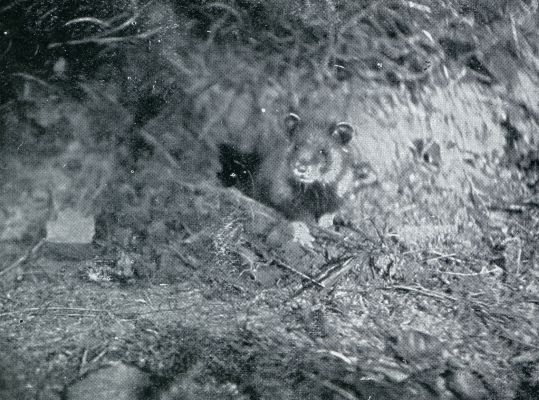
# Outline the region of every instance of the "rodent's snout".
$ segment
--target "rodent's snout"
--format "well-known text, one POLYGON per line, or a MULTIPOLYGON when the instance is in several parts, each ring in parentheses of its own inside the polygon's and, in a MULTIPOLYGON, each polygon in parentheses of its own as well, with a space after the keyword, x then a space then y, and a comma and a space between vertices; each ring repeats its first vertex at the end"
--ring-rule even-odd
POLYGON ((325 157, 321 156, 318 145, 309 143, 302 143, 300 147, 295 149, 290 155, 289 162, 289 166, 293 179, 301 183, 309 184, 320 180, 321 174, 321 170, 326 161, 325 157))
POLYGON ((299 182, 306 183, 310 183, 314 182, 317 178, 313 166, 306 163, 300 162, 302 161, 297 161, 293 166, 292 171, 293 175, 299 182))
POLYGON ((300 162, 296 162, 295 167, 294 165, 294 170, 299 173, 303 174, 307 172, 308 170, 308 166, 305 164, 300 162))

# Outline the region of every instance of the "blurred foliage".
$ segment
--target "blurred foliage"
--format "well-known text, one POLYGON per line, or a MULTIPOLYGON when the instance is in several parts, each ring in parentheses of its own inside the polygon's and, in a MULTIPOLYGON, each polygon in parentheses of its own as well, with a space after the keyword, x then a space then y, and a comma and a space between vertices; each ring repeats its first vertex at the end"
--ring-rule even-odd
MULTIPOLYGON (((226 127, 229 132, 253 132, 264 125, 263 131, 270 131, 262 113, 282 112, 283 105, 275 99, 311 97, 351 85, 357 102, 370 103, 379 113, 389 112, 395 101, 409 104, 409 113, 428 111, 433 93, 425 89, 446 87, 465 80, 502 88, 504 99, 513 97, 529 117, 537 119, 537 111, 528 99, 511 92, 520 73, 538 76, 537 0, 477 2, 460 0, 444 1, 355 1, 335 0, 259 2, 254 0, 194 1, 151 1, 81 2, 40 0, 35 2, 11 1, 0 9, 0 83, 0 108, 42 108, 27 89, 28 83, 38 83, 49 96, 104 108, 106 114, 121 114, 120 119, 139 127, 166 109, 182 115, 181 125, 192 134, 204 137, 218 124, 232 122, 226 127), (413 109, 413 103, 422 104, 419 110, 413 109)), ((137 129, 121 127, 108 143, 126 145, 124 157, 136 159, 151 152, 151 147, 136 134, 137 129)), ((102 130, 91 130, 85 140, 103 140, 102 130)), ((16 142, 24 130, 10 130, 9 142, 16 142)), ((13 121, 11 112, 0 123, 9 128, 13 121)), ((258 136, 247 133, 242 140, 256 141, 258 136)), ((5 128, 0 131, 0 142, 6 139, 5 128)), ((15 120, 28 118, 25 109, 15 120)), ((51 116, 60 112, 51 109, 51 116)), ((456 121, 458 130, 463 121, 456 121)))
MULTIPOLYGON (((164 34, 187 52, 186 59, 200 62, 191 66, 186 60, 181 71, 193 75, 187 84, 196 84, 204 62, 216 68, 207 57, 221 57, 230 52, 243 65, 244 74, 223 74, 240 86, 247 82, 248 72, 254 69, 265 76, 278 76, 295 66, 314 79, 358 77, 381 84, 397 85, 404 84, 412 88, 452 72, 454 61, 464 64, 486 82, 511 77, 498 75, 490 68, 488 56, 494 47, 520 64, 527 61, 526 52, 537 52, 537 1, 514 1, 475 2, 462 0, 405 2, 391 1, 353 1, 335 0, 261 2, 252 0, 141 2, 129 1, 104 2, 72 1, 52 2, 41 0, 36 2, 14 1, 0 9, 2 34, 0 46, 5 64, 0 71, 9 83, 11 73, 26 72, 43 77, 51 76, 52 64, 60 57, 66 58, 73 74, 92 75, 100 64, 114 64, 122 49, 136 38, 148 46, 156 46, 157 33, 164 34)), ((227 63, 219 63, 225 68, 232 67, 227 63)))

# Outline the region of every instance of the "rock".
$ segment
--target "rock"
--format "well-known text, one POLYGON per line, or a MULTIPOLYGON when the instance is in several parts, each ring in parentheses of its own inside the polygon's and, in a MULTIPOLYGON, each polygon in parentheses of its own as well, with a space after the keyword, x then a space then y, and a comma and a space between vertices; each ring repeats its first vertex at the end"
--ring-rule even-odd
POLYGON ((134 400, 140 398, 144 392, 150 385, 150 376, 135 367, 118 362, 104 368, 94 371, 82 376, 80 379, 66 388, 64 398, 67 400, 134 400))

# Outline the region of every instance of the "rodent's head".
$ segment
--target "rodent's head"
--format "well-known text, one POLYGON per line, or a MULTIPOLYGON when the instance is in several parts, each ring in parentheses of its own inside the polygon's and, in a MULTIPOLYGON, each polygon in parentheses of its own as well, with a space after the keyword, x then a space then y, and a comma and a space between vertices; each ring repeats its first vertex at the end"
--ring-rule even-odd
POLYGON ((335 183, 339 179, 346 162, 350 150, 348 146, 354 134, 354 129, 352 125, 346 122, 325 122, 321 124, 310 120, 304 121, 296 114, 290 112, 285 119, 285 125, 292 147, 288 155, 288 161, 292 180, 301 184, 307 184, 318 183, 324 185, 335 183))

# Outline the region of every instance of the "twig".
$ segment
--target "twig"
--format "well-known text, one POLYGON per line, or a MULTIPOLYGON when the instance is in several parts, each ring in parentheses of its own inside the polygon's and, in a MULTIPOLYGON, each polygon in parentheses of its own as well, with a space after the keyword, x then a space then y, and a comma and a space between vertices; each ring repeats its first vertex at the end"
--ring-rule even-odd
MULTIPOLYGON (((121 37, 91 37, 82 39, 78 39, 65 42, 59 42, 51 43, 46 47, 49 49, 60 47, 64 45, 73 45, 88 44, 92 43, 97 44, 107 44, 120 42, 124 41, 128 41, 134 39, 146 39, 166 29, 162 27, 158 27, 139 34, 121 37)), ((171 26, 173 27, 168 27, 169 30, 177 26, 171 26)))
POLYGON ((443 271, 441 272, 442 274, 458 276, 466 276, 464 277, 470 276, 474 276, 487 275, 493 273, 495 273, 500 270, 496 269, 491 269, 493 270, 479 271, 481 272, 471 273, 463 273, 448 271, 443 271))
POLYGON ((36 254, 45 242, 45 238, 42 238, 35 246, 30 249, 27 250, 26 254, 9 266, 2 270, 0 270, 0 276, 1 276, 12 270, 17 268, 27 261, 36 254))
POLYGON ((64 26, 68 26, 74 24, 88 22, 86 23, 91 23, 102 26, 103 27, 109 28, 110 24, 97 18, 93 17, 80 17, 82 18, 77 18, 69 21, 64 24, 64 26))
POLYGON ((91 360, 90 363, 94 364, 98 361, 107 353, 108 349, 106 347, 105 349, 101 351, 98 355, 91 360))
MULTIPOLYGON (((101 309, 95 309, 71 307, 33 307, 24 309, 0 314, 0 317, 11 315, 19 313, 26 313, 33 314, 38 312, 55 311, 72 311, 93 313, 100 314, 109 314, 111 310, 101 309)), ((73 314, 66 314, 69 315, 75 315, 73 314)), ((79 315, 85 315, 83 314, 76 314, 79 315)))
POLYGON ((146 128, 140 128, 138 132, 141 137, 149 144, 153 146, 162 153, 166 160, 170 165, 176 169, 180 170, 181 168, 174 158, 163 145, 152 136, 149 132, 144 129, 146 128))
POLYGON ((218 2, 213 2, 211 3, 203 6, 203 8, 215 8, 223 10, 228 12, 228 13, 233 15, 236 19, 241 21, 241 16, 237 10, 230 6, 224 3, 218 2))
POLYGON ((139 17, 139 13, 137 12, 125 21, 119 25, 109 30, 98 34, 94 36, 94 38, 103 37, 116 33, 122 30, 135 23, 137 18, 139 17))
POLYGON ((26 0, 15 0, 10 4, 0 9, 0 14, 7 11, 16 6, 20 4, 20 3, 24 3, 26 0))
POLYGON ((530 207, 534 207, 539 208, 539 198, 537 199, 530 198, 523 201, 523 204, 530 207))
POLYGON ((343 398, 347 400, 358 400, 360 399, 353 394, 331 382, 327 380, 320 380, 320 377, 316 376, 316 375, 306 371, 304 371, 305 375, 315 382, 319 382, 323 386, 338 394, 343 398))
POLYGON ((80 365, 79 370, 79 375, 81 375, 86 371, 86 367, 88 363, 87 359, 88 353, 88 348, 85 348, 82 356, 80 365))
POLYGON ((14 41, 10 40, 9 41, 8 45, 2 54, 2 56, 5 56, 10 50, 12 46, 13 42, 14 41))
POLYGON ((324 289, 325 287, 326 286, 311 277, 300 271, 292 267, 281 261, 274 259, 270 260, 277 265, 277 266, 285 269, 290 271, 299 276, 309 281, 315 285, 319 287, 324 289))
POLYGON ((348 257, 345 261, 334 266, 325 271, 319 276, 317 280, 323 284, 326 288, 330 288, 334 286, 336 282, 352 269, 357 264, 353 263, 354 259, 353 257, 348 257))
POLYGON ((425 5, 410 1, 405 2, 409 8, 418 9, 416 10, 422 11, 426 13, 432 13, 432 11, 431 7, 425 5))
POLYGON ((192 260, 191 257, 186 256, 179 251, 179 250, 172 246, 168 246, 167 248, 173 252, 183 263, 193 268, 194 269, 200 269, 201 265, 197 260, 192 260))
POLYGON ((486 207, 490 210, 497 211, 504 211, 510 213, 522 213, 526 211, 526 207, 524 205, 518 204, 507 204, 505 205, 501 204, 499 205, 495 204, 491 204, 486 207))
POLYGON ((370 222, 374 229, 382 245, 386 246, 386 242, 384 236, 379 230, 373 218, 369 218, 368 221, 370 222))
POLYGON ((45 13, 41 14, 35 23, 36 26, 40 26, 43 21, 46 18, 50 15, 54 13, 59 9, 57 8, 59 7, 55 6, 47 10, 45 13))
POLYGON ((443 254, 436 251, 432 251, 432 253, 436 255, 435 257, 425 258, 420 261, 423 262, 427 262, 444 259, 448 259, 459 263, 463 263, 464 261, 456 257, 457 253, 443 254))
POLYGON ((399 290, 418 293, 426 296, 442 300, 446 300, 457 301, 455 297, 443 294, 421 287, 417 287, 398 285, 386 287, 380 287, 377 289, 386 290, 399 290))
POLYGON ((27 73, 17 72, 19 73, 13 73, 12 76, 20 77, 27 80, 35 82, 50 90, 54 92, 60 92, 60 90, 57 86, 52 85, 45 81, 39 78, 34 76, 27 73))

